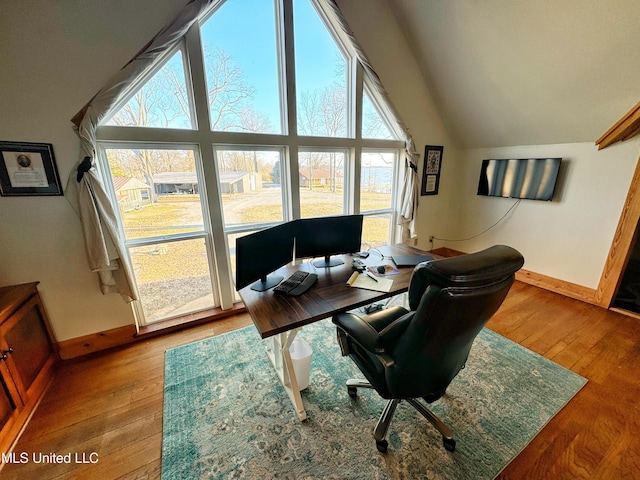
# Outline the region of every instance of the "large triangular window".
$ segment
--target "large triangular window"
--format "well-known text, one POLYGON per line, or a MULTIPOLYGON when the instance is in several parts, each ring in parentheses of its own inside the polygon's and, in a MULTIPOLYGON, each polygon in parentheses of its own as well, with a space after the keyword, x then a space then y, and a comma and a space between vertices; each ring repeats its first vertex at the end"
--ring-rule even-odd
POLYGON ((222 0, 209 3, 193 0, 202 7, 181 41, 160 52, 155 64, 141 67, 142 74, 132 79, 98 129, 98 153, 116 211, 141 297, 137 311, 141 324, 192 313, 198 309, 218 307, 229 308, 238 300, 233 284, 236 239, 269 226, 299 218, 358 213, 364 214, 362 250, 398 241, 399 186, 405 142, 382 93, 370 79, 368 71, 351 40, 331 11, 336 6, 327 0, 222 0))

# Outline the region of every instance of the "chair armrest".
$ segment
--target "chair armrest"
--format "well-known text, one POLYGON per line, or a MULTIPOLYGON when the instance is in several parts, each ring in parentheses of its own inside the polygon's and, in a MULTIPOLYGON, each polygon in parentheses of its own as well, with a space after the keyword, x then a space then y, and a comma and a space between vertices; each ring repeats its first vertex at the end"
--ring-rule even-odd
POLYGON ((392 351, 400 338, 405 332, 410 323, 412 322, 415 312, 406 311, 406 314, 397 318, 380 332, 380 338, 379 343, 388 351, 392 351))
POLYGON ((354 338, 358 343, 368 350, 374 353, 383 353, 384 349, 378 329, 382 330, 399 318, 406 314, 408 311, 402 307, 394 307, 363 317, 349 313, 341 313, 334 316, 332 320, 337 326, 350 336, 354 338))
POLYGON ((395 321, 409 312, 408 310, 401 306, 395 306, 375 312, 364 317, 364 320, 372 326, 377 332, 381 332, 395 321))
POLYGON ((343 330, 346 334, 352 337, 365 348, 373 352, 382 352, 383 350, 378 342, 379 336, 377 331, 363 319, 355 314, 347 313, 342 313, 335 315, 332 319, 333 323, 335 323, 339 329, 343 330))

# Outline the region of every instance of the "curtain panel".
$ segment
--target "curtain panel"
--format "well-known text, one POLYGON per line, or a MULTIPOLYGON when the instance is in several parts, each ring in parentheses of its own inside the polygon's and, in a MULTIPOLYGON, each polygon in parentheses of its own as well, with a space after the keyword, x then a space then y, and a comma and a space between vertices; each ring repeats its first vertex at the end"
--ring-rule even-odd
POLYGON ((120 293, 127 302, 138 299, 132 272, 125 249, 124 241, 117 227, 115 211, 103 184, 96 163, 96 131, 99 123, 115 104, 119 102, 126 94, 130 85, 160 56, 177 44, 197 19, 220 0, 191 0, 173 20, 168 24, 98 92, 72 120, 76 132, 80 140, 80 152, 79 159, 68 180, 65 192, 67 198, 78 215, 82 225, 90 269, 99 274, 101 289, 104 294, 113 293, 120 293))

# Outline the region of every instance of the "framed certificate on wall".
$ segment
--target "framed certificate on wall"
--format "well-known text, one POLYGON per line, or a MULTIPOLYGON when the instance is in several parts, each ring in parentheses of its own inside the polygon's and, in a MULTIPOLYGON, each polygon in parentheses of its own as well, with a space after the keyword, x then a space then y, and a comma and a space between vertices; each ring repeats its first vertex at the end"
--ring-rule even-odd
POLYGON ((62 188, 51 144, 41 143, 9 142, 0 142, 0 195, 5 196, 63 195, 62 188))
POLYGON ((421 195, 437 195, 438 193, 441 168, 443 151, 443 146, 426 146, 425 150, 423 171, 422 182, 421 195))

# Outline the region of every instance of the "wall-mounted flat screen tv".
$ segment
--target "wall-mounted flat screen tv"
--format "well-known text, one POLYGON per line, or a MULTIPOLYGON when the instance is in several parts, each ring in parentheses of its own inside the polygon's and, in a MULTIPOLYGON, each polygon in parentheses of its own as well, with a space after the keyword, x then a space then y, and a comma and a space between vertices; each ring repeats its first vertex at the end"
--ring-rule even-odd
POLYGON ((536 158, 534 159, 483 159, 477 191, 477 195, 513 198, 551 201, 554 193, 562 158, 536 158))

